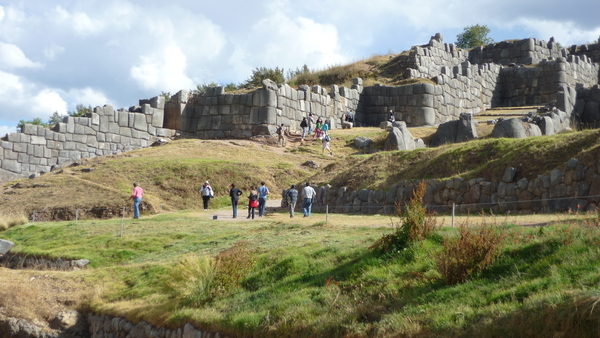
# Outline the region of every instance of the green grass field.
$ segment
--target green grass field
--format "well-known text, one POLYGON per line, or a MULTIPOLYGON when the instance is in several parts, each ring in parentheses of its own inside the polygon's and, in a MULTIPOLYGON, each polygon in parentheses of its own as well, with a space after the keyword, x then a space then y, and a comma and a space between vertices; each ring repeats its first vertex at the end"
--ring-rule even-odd
MULTIPOLYGON (((600 299, 600 233, 595 218, 580 219, 540 228, 495 224, 496 230, 504 234, 501 254, 487 270, 471 277, 465 284, 448 286, 436 268, 436 257, 443 249, 444 238, 457 237, 457 230, 444 227, 424 241, 397 252, 380 253, 368 249, 376 240, 394 230, 388 226, 369 227, 368 216, 336 216, 336 224, 326 224, 318 214, 312 219, 289 220, 279 213, 251 222, 213 221, 200 212, 184 211, 125 221, 121 238, 121 220, 97 220, 19 225, 3 232, 1 237, 18 243, 14 252, 56 258, 87 258, 92 266, 81 271, 60 274, 60 278, 83 280, 88 294, 80 306, 99 313, 125 317, 135 322, 144 320, 159 326, 180 327, 189 321, 198 327, 240 337, 515 337, 596 337, 600 323, 597 304, 600 299), (360 217, 359 226, 341 226, 358 222, 351 217, 360 217)), ((381 224, 381 218, 373 215, 373 222, 381 224)), ((389 219, 390 224, 400 219, 389 219)))

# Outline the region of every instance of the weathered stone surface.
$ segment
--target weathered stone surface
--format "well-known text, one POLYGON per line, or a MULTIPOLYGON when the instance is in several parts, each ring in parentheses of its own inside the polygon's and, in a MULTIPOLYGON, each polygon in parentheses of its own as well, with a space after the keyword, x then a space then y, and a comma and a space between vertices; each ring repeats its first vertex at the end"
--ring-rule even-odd
POLYGON ((503 177, 502 181, 508 183, 513 182, 515 177, 517 173, 517 169, 513 167, 510 167, 506 169, 504 174, 503 177))
POLYGON ((356 147, 360 149, 368 148, 373 142, 373 140, 369 138, 360 136, 356 138, 355 138, 354 142, 356 147))
POLYGON ((439 126, 433 136, 430 143, 430 147, 436 147, 448 143, 452 143, 456 142, 457 130, 460 122, 455 120, 454 121, 450 121, 439 125, 439 126))
POLYGON ((523 123, 520 119, 514 118, 502 121, 496 124, 492 132, 492 138, 523 138, 527 137, 527 133, 525 127, 523 123))
POLYGON ((14 247, 14 243, 10 241, 6 240, 0 239, 0 255, 6 254, 8 252, 14 247))

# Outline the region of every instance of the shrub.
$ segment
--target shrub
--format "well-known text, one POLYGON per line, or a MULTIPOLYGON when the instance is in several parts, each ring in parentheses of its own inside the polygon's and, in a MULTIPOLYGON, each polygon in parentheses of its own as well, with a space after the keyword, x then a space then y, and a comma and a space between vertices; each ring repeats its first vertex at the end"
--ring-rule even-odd
POLYGON ((174 299, 179 299, 181 305, 198 307, 212 300, 214 296, 217 262, 213 257, 207 256, 197 256, 192 254, 183 258, 170 272, 164 283, 164 290, 174 299))
POLYGON ((400 250, 405 248, 412 243, 422 241, 431 235, 438 227, 434 214, 429 213, 426 206, 422 202, 427 190, 427 187, 424 181, 421 181, 414 190, 414 194, 407 205, 404 212, 399 204, 396 205, 397 214, 401 220, 399 223, 395 224, 395 233, 385 235, 369 248, 386 252, 400 250))
POLYGON ((174 299, 180 299, 181 305, 197 307, 209 303, 218 297, 225 297, 229 295, 239 287, 241 282, 254 267, 256 252, 251 246, 249 242, 243 241, 237 243, 231 248, 223 251, 214 257, 190 255, 182 259, 169 273, 167 280, 164 284, 164 290, 174 299))
POLYGON ((215 284, 217 285, 216 295, 224 297, 232 293, 236 288, 240 287, 241 281, 253 270, 256 259, 256 250, 251 247, 250 242, 246 241, 241 241, 234 244, 232 248, 220 252, 216 257, 217 267, 217 271, 215 284))
POLYGON ((277 66, 275 69, 263 67, 259 67, 252 71, 252 75, 243 85, 248 88, 253 87, 262 87, 264 79, 269 79, 273 81, 278 84, 281 84, 285 83, 284 70, 283 68, 279 69, 277 66))
POLYGON ((436 258, 437 269, 444 279, 447 285, 454 285, 460 283, 464 283, 472 274, 480 272, 484 270, 490 265, 500 252, 500 246, 504 238, 504 232, 485 224, 479 227, 472 227, 467 224, 462 224, 459 229, 459 237, 453 239, 449 238, 445 238, 443 244, 444 249, 436 258))
POLYGON ((0 230, 6 230, 12 227, 19 225, 24 224, 28 222, 28 218, 26 214, 22 212, 9 212, 7 213, 0 213, 0 230))

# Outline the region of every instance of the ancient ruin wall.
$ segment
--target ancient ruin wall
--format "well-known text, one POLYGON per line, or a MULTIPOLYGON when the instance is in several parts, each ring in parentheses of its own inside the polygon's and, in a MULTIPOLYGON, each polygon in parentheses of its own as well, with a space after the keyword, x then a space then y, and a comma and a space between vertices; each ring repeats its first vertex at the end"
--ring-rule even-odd
POLYGON ((350 109, 357 110, 363 83, 360 79, 355 79, 356 84, 351 88, 332 86, 330 94, 325 88, 318 86, 309 87, 305 86, 295 89, 286 84, 278 86, 269 80, 265 82, 264 88, 245 94, 226 94, 223 87, 213 87, 188 102, 187 95, 178 94, 177 102, 166 104, 165 108, 166 114, 165 123, 172 128, 176 127, 181 131, 183 136, 207 139, 232 137, 233 138, 246 138, 257 135, 270 133, 268 129, 283 124, 293 131, 300 131, 300 122, 311 113, 330 121, 330 128, 335 129, 343 113, 350 109))
MULTIPOLYGON (((426 180, 427 192, 423 200, 431 209, 443 212, 450 212, 454 203, 458 212, 479 212, 483 210, 492 210, 496 213, 519 212, 524 213, 566 211, 590 211, 595 212, 600 204, 600 164, 589 166, 582 165, 575 159, 570 159, 564 169, 553 170, 549 175, 542 175, 530 180, 524 178, 514 181, 514 175, 507 175, 501 180, 476 179, 466 180, 459 178, 444 180, 426 180)), ((324 211, 326 205, 330 212, 377 214, 396 214, 396 205, 405 206, 410 199, 419 181, 403 181, 393 185, 387 190, 378 191, 374 190, 347 191, 345 187, 338 189, 332 189, 327 186, 317 188, 317 201, 313 206, 313 210, 324 211)))
POLYGON ((5 138, 0 139, 0 181, 7 181, 30 176, 39 173, 48 172, 54 167, 81 159, 107 155, 147 147, 160 137, 172 137, 173 130, 163 128, 163 110, 158 107, 156 97, 153 108, 149 103, 145 103, 134 112, 122 110, 115 111, 112 106, 96 107, 90 117, 67 117, 52 130, 39 126, 26 124, 20 132, 7 134, 5 138))

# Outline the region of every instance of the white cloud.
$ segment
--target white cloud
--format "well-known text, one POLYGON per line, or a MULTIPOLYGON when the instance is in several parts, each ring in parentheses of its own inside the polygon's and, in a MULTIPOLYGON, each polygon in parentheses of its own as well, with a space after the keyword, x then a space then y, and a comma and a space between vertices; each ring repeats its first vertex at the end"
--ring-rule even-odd
POLYGON ((6 134, 11 133, 15 133, 16 131, 16 126, 4 126, 0 125, 0 137, 4 137, 6 134))
POLYGON ((573 22, 561 22, 546 20, 526 18, 521 18, 515 22, 516 24, 527 27, 533 31, 537 32, 541 39, 548 41, 550 37, 554 37, 556 41, 565 47, 567 47, 573 44, 592 43, 598 40, 598 36, 600 35, 600 27, 593 30, 585 30, 573 22))
POLYGON ((67 112, 67 104, 60 95, 57 91, 50 89, 44 89, 38 93, 31 100, 31 112, 33 116, 40 117, 45 117, 49 116, 56 111, 60 112, 67 112))
POLYGON ((3 20, 5 15, 5 11, 3 6, 0 6, 0 21, 2 21, 3 20))
POLYGON ((187 59, 185 55, 177 45, 170 45, 159 53, 154 53, 150 56, 144 56, 140 58, 140 63, 132 67, 130 71, 131 76, 143 89, 149 89, 171 91, 176 91, 193 87, 195 83, 185 74, 187 63, 187 59))
POLYGON ((43 66, 40 64, 32 61, 27 58, 23 52, 17 45, 0 42, 0 67, 7 69, 20 68, 37 68, 43 66))
POLYGON ((79 103, 86 105, 90 105, 93 107, 98 106, 102 106, 105 104, 111 104, 110 99, 102 92, 89 87, 78 89, 73 89, 65 93, 65 97, 72 107, 73 108, 79 103))
POLYGON ((58 55, 62 54, 65 50, 65 48, 61 46, 56 45, 52 45, 52 46, 44 48, 43 53, 45 57, 49 60, 54 60, 56 59, 58 55))

